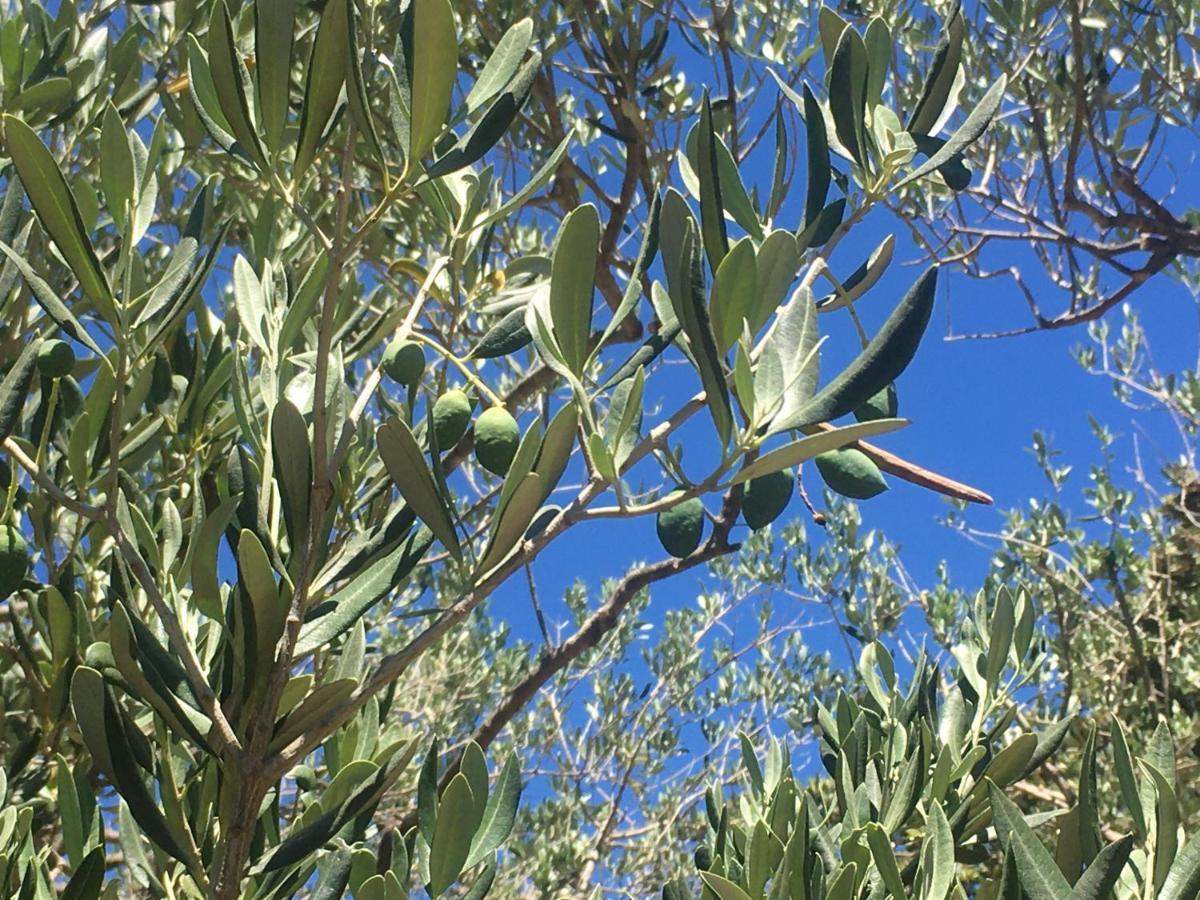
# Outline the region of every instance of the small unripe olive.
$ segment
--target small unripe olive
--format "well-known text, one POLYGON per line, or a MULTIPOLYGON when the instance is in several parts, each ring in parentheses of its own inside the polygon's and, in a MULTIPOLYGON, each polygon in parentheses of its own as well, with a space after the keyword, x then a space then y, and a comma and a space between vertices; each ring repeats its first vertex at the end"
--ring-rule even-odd
POLYGON ((690 555, 699 547, 703 531, 704 507, 699 498, 693 497, 659 513, 656 520, 656 529, 661 545, 668 553, 677 558, 683 558, 690 555))
POLYGON ((494 406, 482 413, 476 421, 474 431, 474 447, 476 458, 485 469, 500 476, 506 475, 516 453, 520 438, 518 424, 509 412, 501 406, 494 406))
POLYGON ((744 490, 742 512, 747 525, 752 529, 757 530, 769 524, 779 517, 790 501, 793 489, 793 476, 790 470, 786 469, 750 479, 744 490))
POLYGON ((855 448, 848 447, 822 453, 813 458, 823 480, 834 492, 849 498, 863 500, 869 499, 887 490, 888 485, 875 463, 863 452, 855 448))
POLYGON ((390 343, 385 350, 381 362, 384 372, 395 381, 404 385, 415 385, 424 373, 425 365, 425 357, 423 349, 418 343, 405 340, 397 340, 390 343))
POLYGON ((74 368, 76 357, 70 345, 59 339, 50 339, 43 342, 37 353, 37 366, 42 375, 52 378, 62 378, 71 374, 74 368))
POLYGON ((452 389, 439 396, 433 404, 431 415, 438 447, 444 451, 455 445, 462 437, 470 423, 472 411, 471 401, 462 390, 452 389))

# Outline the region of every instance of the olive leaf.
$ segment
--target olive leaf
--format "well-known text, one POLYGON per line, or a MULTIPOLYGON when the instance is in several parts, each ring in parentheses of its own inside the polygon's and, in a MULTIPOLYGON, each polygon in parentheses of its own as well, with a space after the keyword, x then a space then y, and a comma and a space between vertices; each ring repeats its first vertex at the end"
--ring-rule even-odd
POLYGON ((915 354, 931 315, 935 294, 937 267, 930 267, 909 290, 877 333, 857 357, 807 403, 787 416, 772 423, 771 434, 837 418, 847 413, 890 383, 905 369, 915 354))
POLYGON ((311 452, 307 427, 301 414, 289 400, 283 399, 276 404, 271 419, 270 441, 275 467, 275 478, 279 487, 287 532, 294 547, 300 547, 306 539, 309 522, 309 507, 313 476, 311 452))
POLYGON ((293 167, 293 180, 298 182, 312 163, 330 120, 336 108, 351 63, 350 6, 351 0, 329 0, 322 11, 308 62, 297 149, 293 167))
POLYGON ((448 0, 412 0, 413 40, 410 89, 411 93, 410 139, 407 165, 411 171, 432 145, 444 127, 457 74, 458 47, 454 16, 448 0))
POLYGON ((716 147, 717 139, 712 120, 711 104, 706 90, 702 98, 700 118, 698 126, 697 171, 699 183, 701 215, 701 233, 710 268, 715 272, 728 250, 728 242, 719 165, 716 147))
POLYGON ((938 124, 948 111, 947 107, 953 96, 955 83, 959 79, 965 33, 965 23, 961 9, 961 0, 954 0, 944 22, 941 36, 932 64, 923 84, 921 95, 907 123, 907 130, 914 133, 931 134, 936 132, 938 124))
POLYGON ((1007 86, 1007 76, 1002 74, 976 105, 963 123, 940 148, 923 163, 908 174, 896 187, 901 187, 927 175, 948 163, 976 141, 984 134, 1002 104, 1007 86))
POLYGON ((109 322, 116 322, 117 315, 111 287, 86 230, 74 195, 49 151, 29 126, 15 116, 5 114, 2 120, 5 145, 38 218, 75 276, 84 292, 109 322))
POLYGON ((901 419, 888 419, 848 425, 804 437, 764 454, 746 465, 733 476, 733 484, 743 483, 750 479, 795 466, 824 452, 838 449, 859 440, 894 431, 907 425, 908 421, 901 419))
POLYGON ((721 359, 712 330, 705 301, 704 279, 698 236, 693 222, 688 222, 679 251, 679 269, 676 279, 677 288, 670 296, 671 304, 695 355, 695 362, 705 390, 706 401, 723 447, 728 444, 733 428, 732 412, 721 359))
POLYGON ((534 21, 529 18, 524 18, 509 27, 491 53, 463 102, 463 112, 468 113, 480 109, 508 85, 519 68, 530 46, 534 31, 534 21))
POLYGON ((553 252, 549 297, 550 321, 553 333, 565 364, 574 375, 581 375, 587 358, 593 307, 595 268, 599 250, 600 224, 596 207, 589 203, 576 208, 567 215, 558 231, 553 252))
POLYGON ((265 156, 252 115, 246 91, 249 85, 242 59, 234 39, 232 22, 226 0, 218 0, 213 6, 209 24, 207 52, 210 71, 218 102, 236 140, 234 147, 255 165, 263 169, 268 168, 265 156))
POLYGON ((853 303, 875 285, 885 272, 892 259, 895 243, 894 235, 889 234, 861 265, 851 275, 841 282, 841 290, 825 296, 817 302, 817 309, 822 312, 830 312, 844 307, 853 303))
POLYGON ((290 99, 290 80, 294 36, 295 0, 260 0, 253 5, 256 67, 255 76, 257 107, 265 145, 272 154, 278 153, 287 121, 290 99))
POLYGON ((848 27, 842 31, 830 67, 829 104, 838 140, 849 152, 854 161, 865 167, 868 162, 868 134, 865 128, 867 86, 869 77, 869 59, 863 39, 854 28, 848 27))
POLYGON ((409 426, 401 418, 393 416, 377 429, 376 437, 378 449, 389 475, 406 501, 455 559, 461 560, 462 554, 450 512, 435 483, 433 476, 425 462, 419 445, 409 426))

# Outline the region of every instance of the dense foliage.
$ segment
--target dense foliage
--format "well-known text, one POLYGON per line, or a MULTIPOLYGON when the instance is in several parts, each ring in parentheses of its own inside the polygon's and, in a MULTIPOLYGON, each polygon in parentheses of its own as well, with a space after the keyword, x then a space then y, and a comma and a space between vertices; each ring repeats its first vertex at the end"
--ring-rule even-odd
MULTIPOLYGON (((907 597, 890 568, 895 545, 861 532, 853 505, 832 503, 827 543, 780 519, 805 473, 845 498, 870 499, 895 479, 972 504, 988 495, 869 442, 899 428, 896 382, 918 349, 935 303, 940 251, 876 321, 858 305, 895 287, 896 235, 863 247, 862 224, 883 215, 917 234, 958 225, 944 210, 985 193, 1015 133, 1001 112, 1041 72, 1006 58, 1031 37, 1010 24, 1010 44, 968 40, 981 9, 833 8, 758 0, 712 9, 574 2, 520 10, 506 3, 179 0, 160 4, 11 4, 0 23, 1 450, 0 585, 5 610, 0 835, 1 889, 23 897, 431 897, 640 895, 741 897, 1014 895, 1103 897, 1117 885, 1137 896, 1192 897, 1200 870, 1200 844, 1176 833, 1190 803, 1163 717, 1194 743, 1187 662, 1167 657, 1189 625, 1189 533, 1168 504, 1146 512, 1143 543, 1093 545, 1059 516, 1013 520, 997 577, 969 599, 949 584, 928 600, 926 629, 955 659, 892 662, 907 597), (569 593, 570 620, 552 635, 537 598, 534 562, 580 530, 652 518, 662 550, 631 549, 596 595, 569 593), (1127 674, 1145 693, 1125 706, 1076 660, 1104 649, 1105 628, 1079 613, 1096 578, 1107 578, 1118 621, 1139 648, 1127 674), (707 570, 716 586, 666 618, 641 690, 627 664, 655 583, 707 570), (486 602, 503 585, 524 579, 545 643, 535 656, 486 602), (817 652, 772 595, 799 591, 826 610, 846 656, 817 652), (802 739, 814 718, 829 779, 792 774, 785 744, 762 736, 783 721, 802 739), (1114 710, 1112 774, 1098 775, 1097 735, 1070 714, 1114 710), (1014 806, 1060 782, 1077 784, 1067 806, 1025 819, 1014 806), (1044 564, 1061 541, 1083 557, 1070 597, 1044 564), (758 626, 748 643, 726 639, 727 623, 746 612, 758 626), (1059 830, 1056 860, 1029 829, 1049 821, 1059 830), (700 739, 712 754, 682 769, 671 758, 700 739), (733 781, 735 757, 747 790, 726 804, 719 782, 733 781), (1124 816, 1137 840, 1110 833, 1109 814, 1124 816), (1116 779, 1123 811, 1098 792, 1116 779), (698 844, 693 878, 680 849, 698 844)), ((1080 17, 1011 2, 1055 36, 1080 17)), ((1153 389, 1195 419, 1194 396, 1149 377, 1153 389)), ((1129 508, 1116 487, 1092 499, 1115 523, 1129 508)), ((1081 109, 1050 104, 1062 142, 1081 109)), ((1134 383, 1135 328, 1115 354, 1134 383)), ((1138 96, 1165 119, 1184 98, 1138 96)), ((1178 471, 1183 510, 1193 483, 1178 471)))

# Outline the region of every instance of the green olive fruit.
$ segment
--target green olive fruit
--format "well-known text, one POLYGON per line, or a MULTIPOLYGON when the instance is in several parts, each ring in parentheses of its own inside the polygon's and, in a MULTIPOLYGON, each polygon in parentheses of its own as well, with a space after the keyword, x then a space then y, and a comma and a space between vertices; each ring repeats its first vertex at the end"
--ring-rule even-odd
POLYGON ((12 525, 0 526, 0 598, 6 598, 19 588, 27 575, 29 567, 28 546, 20 531, 12 525))
POLYGON ((506 474, 516 453, 520 438, 517 422, 504 407, 494 406, 482 413, 475 422, 474 433, 474 447, 476 458, 485 469, 501 477, 506 474))
POLYGON ((753 530, 757 530, 769 524, 779 517, 787 506, 792 496, 794 479, 790 468, 749 479, 744 492, 742 510, 747 525, 753 530))
POLYGON ((664 550, 676 558, 683 558, 689 556, 699 547, 702 537, 704 521, 704 507, 700 499, 692 497, 658 514, 656 522, 657 535, 664 550))
POLYGON ((84 654, 84 663, 90 667, 101 671, 116 668, 115 660, 111 646, 108 642, 97 641, 87 647, 84 654))
POLYGON ((452 389, 441 395, 434 402, 431 413, 438 448, 443 451, 452 447, 461 439, 470 423, 472 411, 472 403, 464 391, 456 389, 452 389))
POLYGON ((424 373, 425 365, 425 356, 422 347, 417 343, 405 340, 397 340, 390 343, 385 350, 381 362, 384 372, 395 381, 404 385, 415 385, 424 373))
POLYGON ((887 490, 888 486, 876 464, 860 450, 853 448, 844 448, 820 454, 813 459, 826 485, 835 492, 846 497, 863 500, 871 498, 887 490))
POLYGON ((861 422, 896 417, 898 413, 898 400, 894 384, 890 384, 857 406, 853 412, 856 419, 861 422))
POLYGON ((42 375, 52 378, 62 378, 71 374, 74 368, 76 359, 74 352, 68 343, 54 338, 43 342, 37 353, 37 366, 42 375))

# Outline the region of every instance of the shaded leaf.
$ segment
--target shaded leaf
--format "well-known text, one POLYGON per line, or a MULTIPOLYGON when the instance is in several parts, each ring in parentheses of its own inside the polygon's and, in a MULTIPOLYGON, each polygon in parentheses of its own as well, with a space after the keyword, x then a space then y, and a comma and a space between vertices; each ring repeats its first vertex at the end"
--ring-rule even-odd
POLYGON ((378 449, 390 476, 407 503, 455 558, 461 560, 461 550, 450 513, 425 462, 419 445, 407 424, 400 418, 392 416, 376 431, 378 449))

